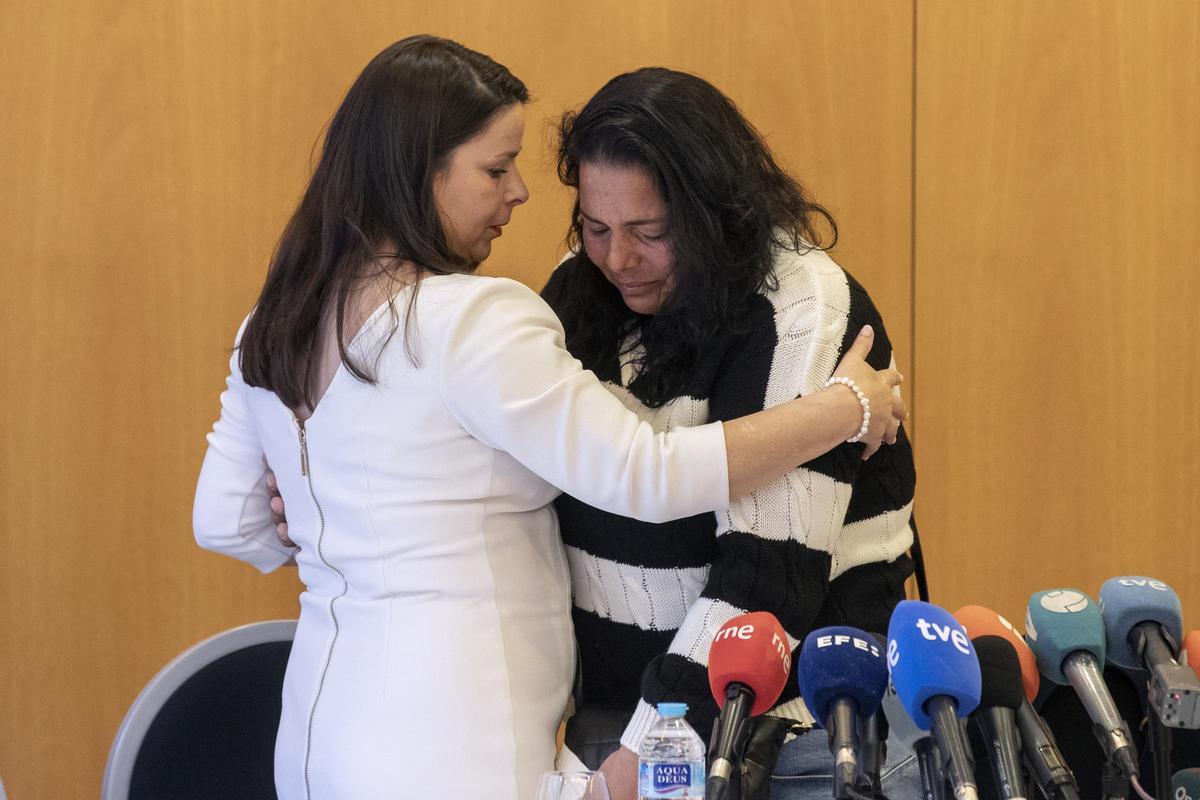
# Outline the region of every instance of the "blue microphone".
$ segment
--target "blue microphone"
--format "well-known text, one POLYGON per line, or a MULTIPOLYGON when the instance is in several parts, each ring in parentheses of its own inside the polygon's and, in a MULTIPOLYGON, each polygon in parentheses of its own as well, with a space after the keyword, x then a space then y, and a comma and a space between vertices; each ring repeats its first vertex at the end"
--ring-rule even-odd
POLYGON ((959 800, 977 800, 978 796, 968 746, 959 718, 966 718, 978 705, 981 695, 981 672, 978 659, 964 627, 946 610, 926 602, 906 600, 898 604, 890 620, 888 632, 888 661, 891 683, 902 706, 919 728, 933 731, 955 796, 959 800))
POLYGON ((1108 759, 1124 777, 1131 778, 1138 776, 1138 759, 1129 728, 1118 712, 1102 676, 1106 653, 1106 635, 1099 607, 1084 593, 1073 589, 1053 589, 1034 593, 1028 602, 1026 618, 1026 638, 1036 657, 1040 671, 1055 683, 1072 685, 1093 723, 1093 730, 1108 759))
POLYGON ((1140 576, 1124 576, 1108 579, 1100 589, 1100 604, 1106 632, 1109 661, 1122 669, 1149 672, 1148 703, 1165 726, 1180 728, 1200 729, 1200 680, 1194 672, 1177 661, 1183 631, 1181 603, 1175 592, 1163 582, 1140 576))
POLYGON ((854 797, 858 771, 858 720, 869 717, 878 711, 888 678, 887 668, 882 649, 871 634, 852 627, 826 627, 810 632, 802 645, 798 667, 799 688, 809 710, 828 732, 830 752, 834 757, 834 798, 854 797))

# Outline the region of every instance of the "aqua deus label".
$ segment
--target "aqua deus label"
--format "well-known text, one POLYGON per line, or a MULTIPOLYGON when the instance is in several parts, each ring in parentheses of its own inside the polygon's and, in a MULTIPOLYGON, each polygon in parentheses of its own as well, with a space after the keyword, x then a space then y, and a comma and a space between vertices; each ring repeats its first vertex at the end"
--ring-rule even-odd
POLYGON ((643 796, 670 798, 675 797, 702 797, 702 794, 693 794, 691 790, 699 789, 702 793, 704 780, 703 769, 693 770, 692 764, 666 763, 643 763, 640 778, 643 796))

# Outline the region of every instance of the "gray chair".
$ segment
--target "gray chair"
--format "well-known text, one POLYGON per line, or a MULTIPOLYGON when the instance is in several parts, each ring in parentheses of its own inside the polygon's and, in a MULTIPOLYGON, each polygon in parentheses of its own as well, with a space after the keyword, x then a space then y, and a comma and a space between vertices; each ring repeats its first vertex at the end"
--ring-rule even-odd
POLYGON ((245 625, 218 634, 188 649, 163 668, 144 688, 126 714, 110 751, 101 791, 101 800, 209 800, 255 800, 275 797, 273 774, 273 748, 280 714, 283 677, 296 627, 295 620, 273 620, 245 625))

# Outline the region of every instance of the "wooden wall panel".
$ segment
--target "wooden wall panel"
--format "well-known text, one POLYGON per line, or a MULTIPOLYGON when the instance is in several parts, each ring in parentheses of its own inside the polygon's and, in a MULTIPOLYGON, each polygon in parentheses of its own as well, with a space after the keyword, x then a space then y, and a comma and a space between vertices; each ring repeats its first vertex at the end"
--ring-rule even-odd
POLYGON ((195 547, 190 536, 191 495, 236 325, 255 298, 275 238, 302 189, 318 134, 357 72, 381 47, 412 32, 435 31, 489 52, 524 78, 535 94, 523 164, 534 196, 500 244, 487 270, 540 286, 559 254, 568 203, 544 147, 546 124, 617 72, 653 62, 700 72, 731 94, 841 223, 843 239, 834 255, 870 287, 887 316, 904 363, 909 351, 911 4, 661 2, 565 4, 542 0, 503 3, 354 2, 337 4, 216 0, 202 3, 94 2, 4 3, 0 13, 0 239, 3 243, 0 396, 6 427, 0 435, 0 625, 0 774, 14 799, 82 797, 97 791, 109 743, 123 714, 144 683, 176 653, 209 634, 246 621, 295 615, 298 585, 287 571, 268 577, 195 547))
POLYGON ((1195 102, 1200 92, 1200 5, 1187 1, 1154 3, 919 0, 917 24, 915 359, 920 378, 919 510, 935 599, 953 609, 964 602, 982 602, 1019 620, 1030 592, 1068 584, 1096 593, 1105 577, 1135 573, 1157 576, 1179 589, 1191 626, 1199 625, 1200 541, 1194 522, 1200 501, 1196 464, 1200 432, 1192 420, 1191 399, 1200 393, 1197 253, 1200 249, 1200 119, 1195 102))

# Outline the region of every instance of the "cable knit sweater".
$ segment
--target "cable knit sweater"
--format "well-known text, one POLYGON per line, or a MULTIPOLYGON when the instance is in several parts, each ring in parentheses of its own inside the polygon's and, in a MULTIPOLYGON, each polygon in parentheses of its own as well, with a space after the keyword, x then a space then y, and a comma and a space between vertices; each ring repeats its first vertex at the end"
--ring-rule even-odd
MULTIPOLYGON (((565 493, 555 502, 571 573, 575 633, 581 651, 581 703, 628 708, 631 715, 621 743, 635 752, 655 718, 654 704, 666 700, 688 702, 688 720, 707 739, 717 712, 707 681, 707 655, 712 636, 728 619, 750 610, 765 610, 777 615, 796 647, 816 627, 841 623, 883 633, 913 566, 905 551, 912 545, 911 510, 915 479, 911 447, 902 428, 898 441, 862 462, 863 444, 844 444, 720 510, 658 525, 604 512, 565 493)), ((647 407, 630 388, 635 376, 632 363, 585 363, 624 404, 659 431, 737 417, 820 390, 863 324, 873 324, 877 336, 868 362, 878 370, 893 361, 886 328, 865 290, 822 251, 780 252, 774 265, 778 286, 754 296, 740 327, 745 333, 719 333, 692 369, 683 393, 658 408, 647 407)), ((562 317, 562 299, 584 270, 596 269, 581 255, 561 263, 542 294, 562 317)), ((794 679, 789 681, 775 713, 807 719, 794 679)))

